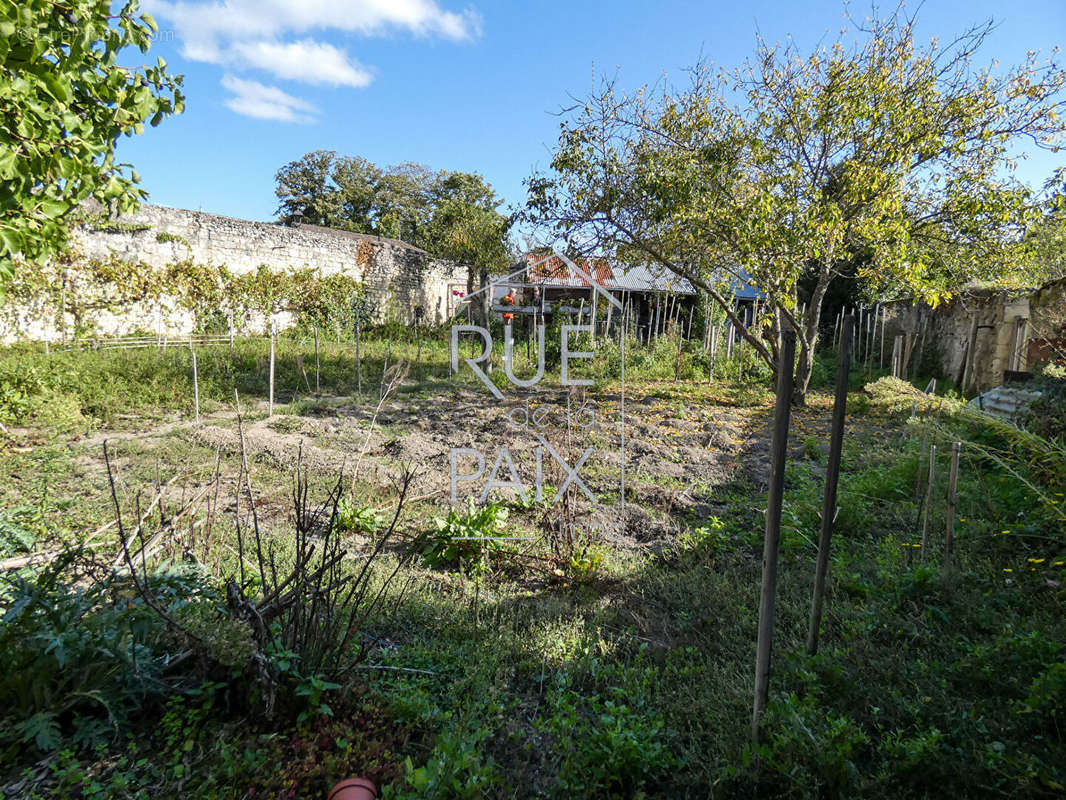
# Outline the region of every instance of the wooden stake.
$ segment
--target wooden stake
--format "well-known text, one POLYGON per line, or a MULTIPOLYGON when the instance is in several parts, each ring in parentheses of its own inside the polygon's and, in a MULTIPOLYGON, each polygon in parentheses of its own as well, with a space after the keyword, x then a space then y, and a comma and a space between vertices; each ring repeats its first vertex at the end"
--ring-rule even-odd
POLYGON ((362 394, 361 347, 360 314, 358 308, 354 315, 356 346, 357 376, 357 393, 362 394))
POLYGON ((928 479, 924 501, 922 524, 921 559, 926 561, 926 555, 928 547, 929 531, 929 526, 931 514, 931 504, 935 479, 936 455, 936 444, 931 444, 929 450, 929 456, 928 479))
POLYGON ((845 420, 853 320, 848 316, 844 321, 840 348, 838 352, 837 375, 831 430, 830 448, 827 465, 819 544, 807 643, 808 654, 816 654, 824 599, 825 585, 829 564, 831 538, 837 510, 836 502, 845 420))
POLYGON ((275 323, 271 320, 270 330, 269 378, 268 417, 272 416, 274 401, 275 373, 275 346, 276 330, 275 323))
POLYGON ((717 326, 710 327, 710 339, 708 363, 708 384, 713 380, 715 362, 719 340, 719 330, 717 326))
POLYGON ((190 349, 192 361, 192 369, 194 396, 195 420, 199 425, 200 419, 200 408, 198 384, 198 370, 196 352, 190 337, 190 349))
POLYGON ((315 391, 316 395, 320 394, 320 369, 319 348, 318 331, 316 325, 313 329, 314 334, 315 366, 316 380, 315 391))
POLYGON ((970 329, 968 337, 961 384, 959 388, 961 392, 965 393, 971 385, 976 382, 974 375, 976 364, 975 354, 976 346, 978 321, 976 310, 972 316, 970 329))
POLYGON ((782 332, 782 346, 777 368, 777 384, 774 427, 771 448, 771 466, 764 540, 763 573, 760 601, 752 730, 753 740, 758 741, 762 715, 768 700, 773 632, 775 617, 778 557, 780 541, 780 529, 789 427, 793 389, 793 377, 796 343, 795 331, 787 327, 782 332))
POLYGON ((951 570, 954 544, 954 525, 957 497, 957 487, 961 442, 953 442, 947 501, 947 513, 944 564, 945 576, 951 570))
POLYGON ((679 323, 676 327, 675 333, 677 337, 677 344, 678 342, 675 367, 675 383, 680 380, 680 373, 682 350, 682 335, 681 326, 679 323))

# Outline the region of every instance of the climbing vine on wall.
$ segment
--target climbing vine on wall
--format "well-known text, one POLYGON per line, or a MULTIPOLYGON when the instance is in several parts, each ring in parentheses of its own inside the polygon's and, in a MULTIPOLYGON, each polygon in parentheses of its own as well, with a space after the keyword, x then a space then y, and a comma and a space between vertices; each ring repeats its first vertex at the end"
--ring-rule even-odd
POLYGON ((183 259, 158 270, 142 262, 130 262, 119 258, 89 259, 70 252, 46 264, 16 271, 3 299, 3 310, 10 319, 20 307, 49 308, 58 316, 61 308, 72 320, 75 335, 93 330, 96 316, 105 311, 118 315, 140 309, 182 309, 193 313, 198 329, 220 324, 220 320, 231 319, 239 329, 254 317, 265 318, 284 311, 294 315, 296 324, 329 328, 338 337, 349 328, 353 310, 358 305, 367 315, 374 312, 363 282, 342 274, 323 275, 310 267, 281 272, 261 265, 256 271, 237 274, 222 265, 210 266, 183 259))

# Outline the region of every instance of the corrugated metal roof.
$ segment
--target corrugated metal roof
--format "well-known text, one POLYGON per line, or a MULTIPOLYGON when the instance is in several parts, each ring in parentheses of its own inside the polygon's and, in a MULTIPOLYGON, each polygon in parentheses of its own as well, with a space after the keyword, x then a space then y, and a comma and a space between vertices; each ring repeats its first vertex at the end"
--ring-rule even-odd
MULTIPOLYGON (((666 292, 687 295, 696 295, 696 290, 690 281, 656 265, 636 265, 627 270, 619 266, 612 267, 606 258, 574 258, 575 263, 593 277, 603 288, 618 291, 651 292, 666 292)), ((558 288, 587 288, 590 284, 583 276, 572 274, 566 264, 556 256, 546 256, 541 252, 531 252, 525 257, 529 266, 528 282, 558 288)), ((739 299, 753 300, 763 298, 765 293, 750 285, 750 274, 738 267, 733 267, 729 271, 719 270, 714 282, 729 283, 728 293, 739 299)))
MULTIPOLYGON (((576 287, 590 287, 590 282, 580 275, 573 275, 567 265, 557 256, 544 257, 531 252, 527 257, 527 262, 530 266, 529 275, 529 282, 543 284, 549 286, 576 287)), ((613 271, 608 261, 604 258, 583 259, 579 258, 574 261, 604 288, 611 288, 613 281, 613 271)))
POLYGON ((619 270, 615 271, 613 284, 612 288, 630 291, 645 291, 668 292, 680 294, 696 294, 695 289, 688 280, 665 270, 661 270, 645 265, 637 265, 625 271, 619 270))
MULTIPOLYGON (((604 288, 616 290, 673 292, 683 294, 696 294, 690 282, 664 269, 660 271, 646 265, 640 265, 627 270, 612 267, 606 258, 578 259, 574 261, 604 288)), ((567 288, 583 288, 591 286, 582 275, 573 275, 567 265, 557 256, 544 257, 536 253, 531 253, 526 256, 530 267, 528 278, 530 283, 537 283, 552 287, 567 288)))

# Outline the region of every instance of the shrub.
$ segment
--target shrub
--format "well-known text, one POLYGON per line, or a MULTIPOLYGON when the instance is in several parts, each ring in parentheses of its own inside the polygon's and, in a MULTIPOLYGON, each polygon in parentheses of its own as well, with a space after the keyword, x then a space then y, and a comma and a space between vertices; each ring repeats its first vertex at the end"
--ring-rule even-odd
POLYGON ((372 507, 357 504, 350 498, 345 497, 338 503, 335 523, 338 529, 343 532, 354 532, 374 536, 382 530, 387 524, 381 513, 372 507))
POLYGON ((558 691, 551 700, 552 715, 541 727, 554 736, 563 755, 557 774, 558 797, 626 798, 643 796, 642 791, 653 786, 676 762, 666 745, 663 718, 655 712, 635 708, 626 703, 623 691, 615 688, 611 700, 597 696, 583 697, 570 690, 558 691))
MULTIPOLYGON (((79 551, 69 551, 30 578, 5 578, 3 590, 6 612, 0 622, 0 705, 6 718, 0 736, 5 743, 31 743, 41 750, 54 750, 71 733, 76 745, 92 746, 126 728, 132 716, 147 703, 167 695, 186 680, 187 673, 168 669, 185 646, 170 635, 165 620, 136 594, 129 579, 112 573, 83 585, 79 551)), ((220 599, 197 569, 159 570, 148 576, 152 590, 169 614, 198 607, 218 617, 217 606, 220 599)))
POLYGON ((423 552, 425 563, 432 567, 455 567, 477 576, 488 570, 490 555, 500 551, 501 545, 498 539, 504 532, 504 524, 508 517, 508 509, 499 503, 491 503, 478 507, 471 497, 466 511, 450 510, 446 518, 436 518, 423 552))

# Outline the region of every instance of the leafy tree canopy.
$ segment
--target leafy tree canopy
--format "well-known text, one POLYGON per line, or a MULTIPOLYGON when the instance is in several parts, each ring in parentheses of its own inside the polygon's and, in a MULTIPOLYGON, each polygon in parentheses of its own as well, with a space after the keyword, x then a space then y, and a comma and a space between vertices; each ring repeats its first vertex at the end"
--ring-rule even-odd
POLYGON ((399 239, 438 256, 485 270, 499 267, 509 259, 508 234, 513 220, 499 211, 502 203, 484 178, 476 174, 446 171, 434 172, 421 164, 407 163, 383 169, 358 156, 338 156, 334 151, 317 150, 283 166, 276 174, 276 196, 281 200, 277 214, 287 223, 301 222, 399 239))
POLYGON ((773 368, 785 324, 796 329, 801 347, 796 383, 801 397, 809 379, 823 299, 842 262, 853 264, 856 251, 873 255, 858 266, 858 277, 879 291, 913 295, 935 303, 975 278, 994 278, 1009 271, 1020 239, 1035 210, 1032 192, 1011 177, 1013 147, 1020 142, 1055 148, 1063 135, 1061 114, 1066 72, 1031 53, 1015 68, 973 66, 992 24, 969 29, 944 48, 934 41, 922 46, 914 38, 915 19, 900 7, 894 14, 856 25, 856 35, 802 55, 794 45, 774 46, 759 40, 754 59, 730 73, 698 63, 683 89, 665 87, 622 94, 611 80, 566 116, 549 172, 529 179, 531 218, 573 243, 651 261, 688 278, 728 309, 730 301, 714 288, 713 276, 743 269, 775 308, 761 331, 740 331, 773 368), (802 314, 796 285, 806 276, 811 288, 802 314))
POLYGON ((115 162, 114 151, 118 136, 142 133, 146 122, 154 126, 167 116, 183 111, 182 77, 169 75, 161 58, 153 65, 126 67, 118 63, 120 52, 131 46, 146 54, 158 26, 148 14, 139 14, 136 0, 130 0, 115 14, 108 0, 6 0, 0 4, 0 276, 11 277, 16 255, 33 262, 61 251, 67 240, 67 226, 81 203, 91 198, 126 212, 147 195, 131 165, 115 162))

